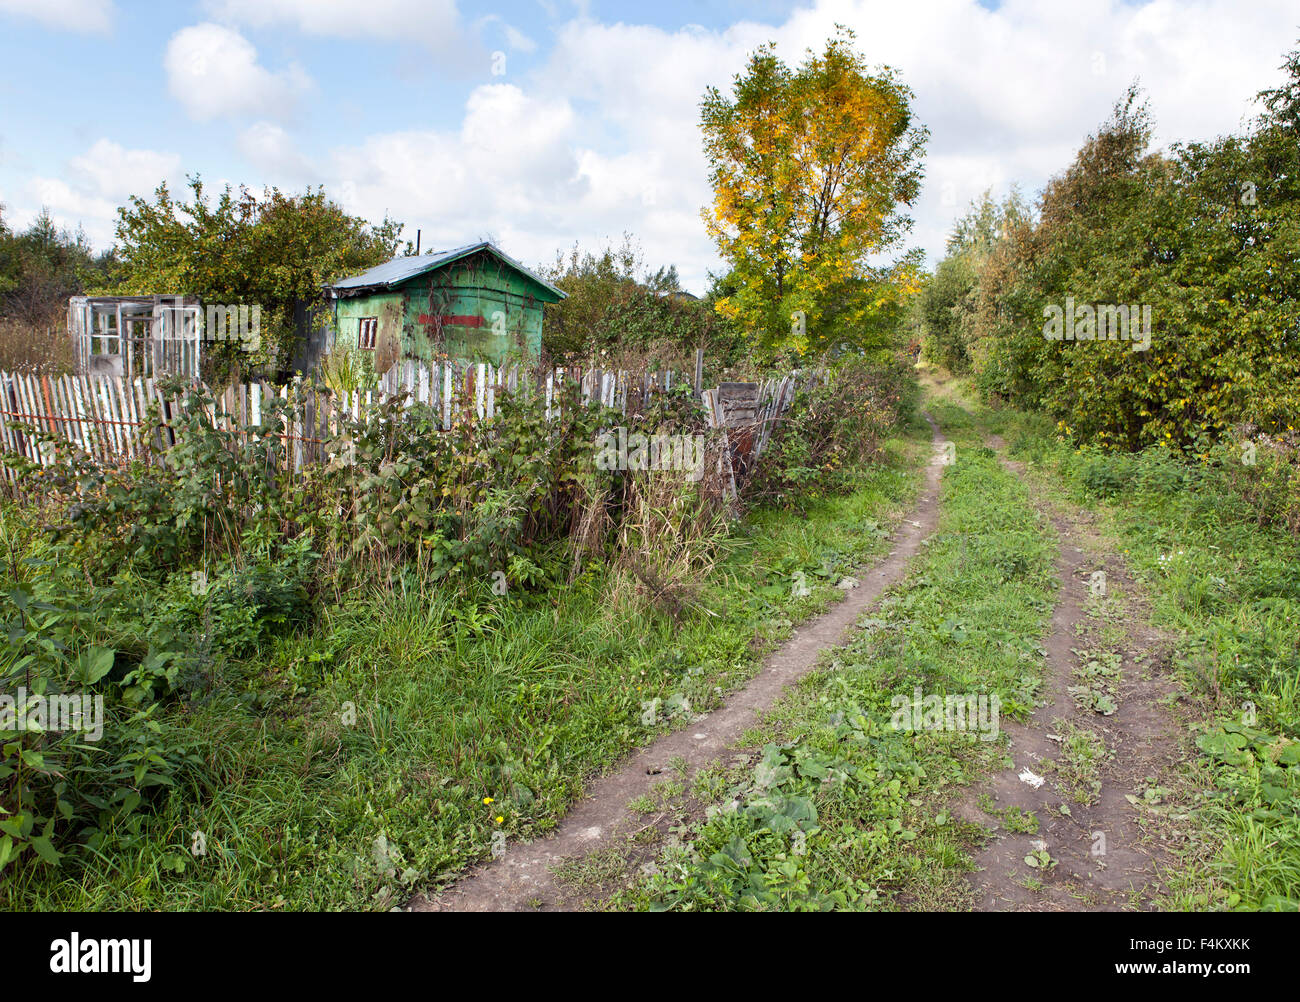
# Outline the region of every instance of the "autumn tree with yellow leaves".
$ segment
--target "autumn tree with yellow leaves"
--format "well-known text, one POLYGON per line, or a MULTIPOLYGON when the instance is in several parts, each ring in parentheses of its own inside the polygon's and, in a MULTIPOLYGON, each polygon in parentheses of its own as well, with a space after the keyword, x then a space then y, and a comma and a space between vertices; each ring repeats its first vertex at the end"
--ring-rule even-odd
POLYGON ((907 298, 916 288, 921 256, 917 251, 883 264, 879 261, 898 247, 912 223, 904 211, 918 196, 926 129, 914 123, 911 108, 912 93, 888 67, 872 74, 854 47, 854 33, 842 27, 819 54, 811 50, 798 70, 785 65, 769 43, 755 51, 728 96, 711 86, 702 101, 702 128, 715 200, 703 213, 709 232, 732 270, 716 309, 750 334, 755 352, 768 358, 784 355, 816 356, 841 346, 867 348, 882 345, 901 322, 907 298))

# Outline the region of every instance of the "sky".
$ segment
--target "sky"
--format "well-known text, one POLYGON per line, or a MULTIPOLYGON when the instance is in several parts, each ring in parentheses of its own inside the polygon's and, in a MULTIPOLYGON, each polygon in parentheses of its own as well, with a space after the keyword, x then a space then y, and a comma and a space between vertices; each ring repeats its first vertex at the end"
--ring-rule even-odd
POLYGON ((907 243, 937 261, 953 221, 985 188, 1003 196, 1014 182, 1031 198, 1060 170, 1136 78, 1148 93, 1160 146, 1236 132, 1258 111, 1254 94, 1281 81, 1281 58, 1300 40, 1300 5, 1294 0, 1049 0, 891 0, 579 2, 528 0, 483 4, 445 0, 139 0, 0 0, 0 203, 9 226, 25 227, 42 208, 102 249, 113 244, 116 207, 166 181, 176 191, 196 172, 211 190, 228 183, 296 191, 318 183, 348 211, 375 221, 391 214, 428 250, 491 239, 524 264, 542 265, 575 243, 592 250, 634 234, 651 269, 675 263, 686 288, 701 294, 721 266, 699 216, 710 196, 698 125, 700 98, 710 84, 726 90, 755 47, 770 41, 791 65, 847 24, 869 64, 892 66, 915 93, 914 113, 930 130, 924 182, 907 243))

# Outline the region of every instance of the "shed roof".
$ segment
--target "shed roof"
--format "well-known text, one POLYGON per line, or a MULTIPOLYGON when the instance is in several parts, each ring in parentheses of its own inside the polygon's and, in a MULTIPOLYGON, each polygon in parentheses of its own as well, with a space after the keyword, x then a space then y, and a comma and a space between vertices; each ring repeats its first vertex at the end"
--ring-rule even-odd
POLYGON ((374 288, 391 288, 419 275, 450 264, 457 260, 482 250, 487 250, 511 267, 522 273, 560 298, 565 298, 566 294, 514 260, 489 241, 483 241, 450 250, 420 255, 398 257, 370 269, 358 275, 343 279, 327 287, 339 292, 354 292, 374 288))

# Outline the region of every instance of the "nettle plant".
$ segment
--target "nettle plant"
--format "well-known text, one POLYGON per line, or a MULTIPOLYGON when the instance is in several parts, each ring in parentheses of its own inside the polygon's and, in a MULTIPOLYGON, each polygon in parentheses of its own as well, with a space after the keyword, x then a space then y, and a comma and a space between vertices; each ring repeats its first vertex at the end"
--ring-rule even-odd
POLYGON ((139 837, 144 808, 168 789, 197 777, 202 762, 195 753, 195 742, 156 716, 156 703, 124 700, 133 676, 147 666, 127 654, 94 642, 97 617, 93 610, 69 600, 71 566, 15 555, 11 548, 0 605, 5 641, 0 654, 0 692, 13 699, 9 714, 0 715, 0 871, 30 855, 47 865, 58 865, 68 851, 95 852, 110 836, 126 847, 139 837), (71 717, 47 709, 58 698, 80 700, 83 711, 71 717), (40 702, 47 707, 44 717, 32 713, 40 702))
POLYGON ((40 497, 53 540, 73 544, 98 568, 116 569, 128 562, 164 572, 218 555, 231 556, 241 551, 245 537, 258 526, 271 527, 275 536, 291 539, 315 527, 314 513, 319 510, 286 469, 287 444, 281 434, 285 418, 297 404, 295 397, 265 399, 259 424, 241 430, 228 421, 213 423, 214 400, 206 390, 174 381, 165 389, 173 399, 171 417, 165 424, 155 403, 147 414, 139 458, 126 463, 106 463, 61 440, 45 438, 56 461, 45 468, 21 459, 5 460, 18 468, 28 497, 40 497))
POLYGON ((599 404, 583 404, 577 384, 568 383, 555 393, 552 420, 528 393, 501 393, 491 421, 460 412, 444 432, 437 411, 400 395, 385 399, 377 408, 348 423, 337 444, 337 459, 320 475, 344 488, 345 508, 339 524, 351 523, 348 557, 391 566, 413 561, 434 580, 465 578, 483 581, 494 571, 508 566, 507 577, 515 584, 535 584, 543 575, 535 562, 544 547, 567 536, 598 433, 617 413, 599 404))

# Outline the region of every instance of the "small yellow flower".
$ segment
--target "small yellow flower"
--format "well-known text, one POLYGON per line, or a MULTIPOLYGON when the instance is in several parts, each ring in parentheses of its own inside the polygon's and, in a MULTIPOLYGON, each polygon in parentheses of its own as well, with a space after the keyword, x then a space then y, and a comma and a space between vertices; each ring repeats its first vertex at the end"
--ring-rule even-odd
POLYGON ((496 820, 496 823, 500 824, 504 822, 504 820, 503 816, 498 815, 495 820, 496 820))
POLYGON ((494 802, 494 798, 490 797, 484 797, 482 801, 483 805, 488 805, 494 802))

